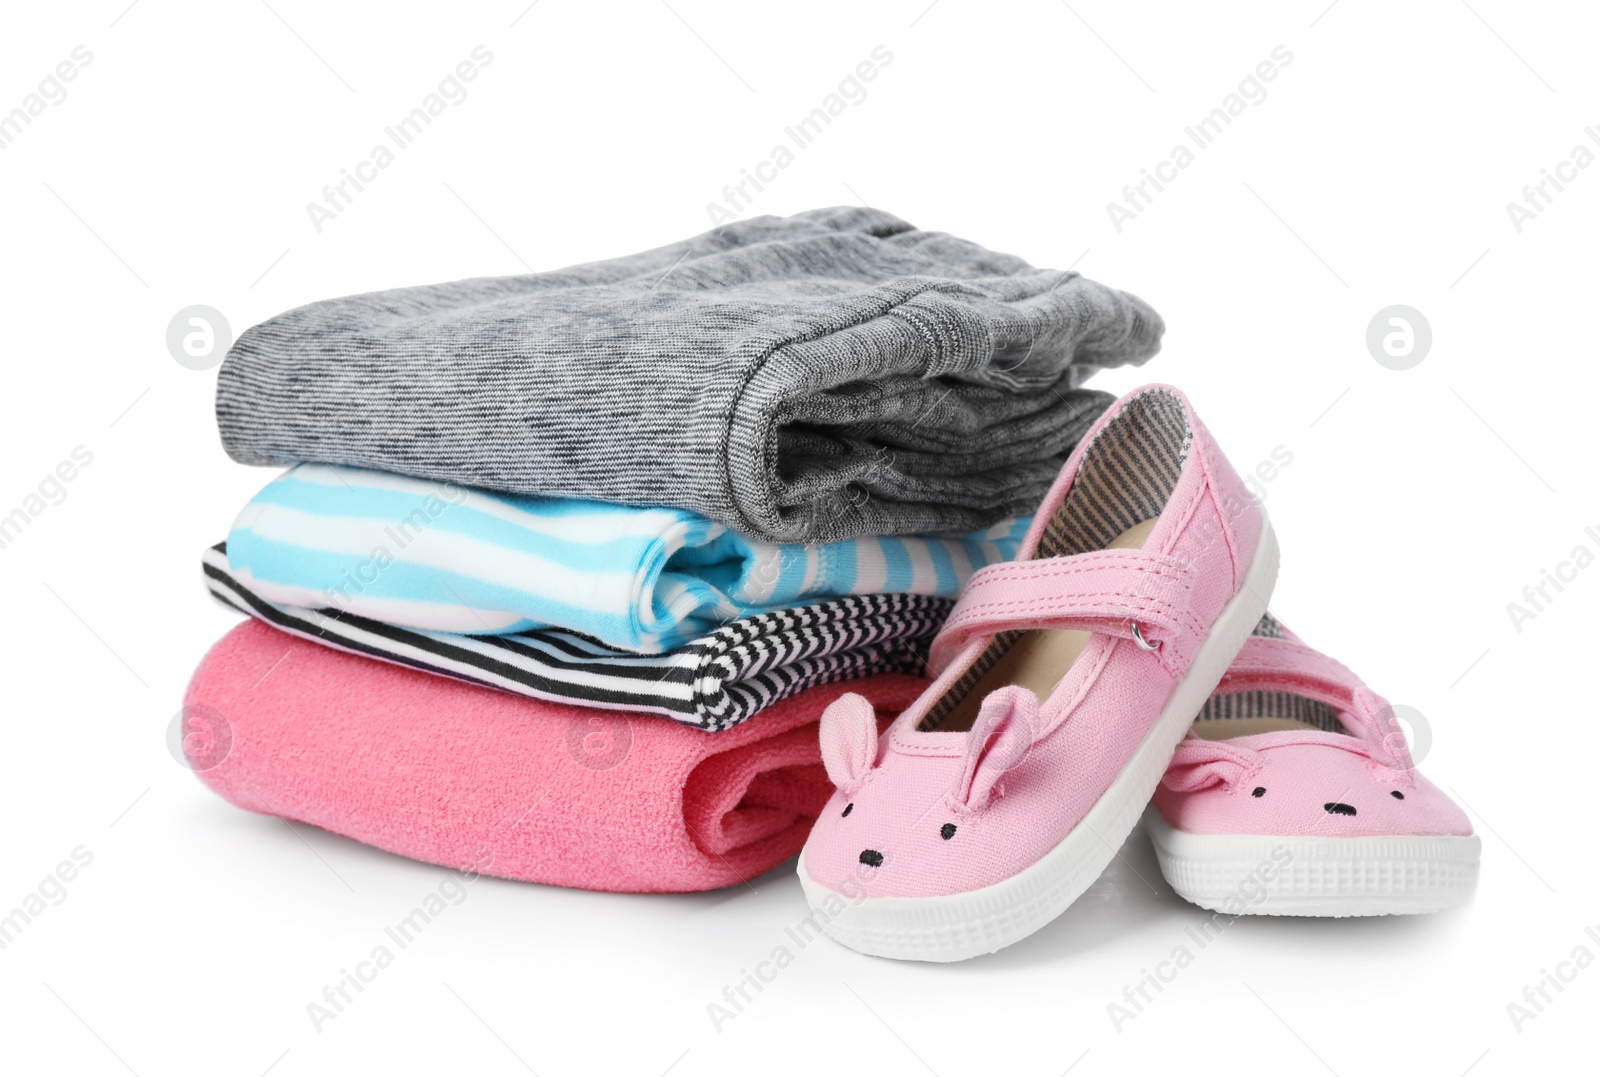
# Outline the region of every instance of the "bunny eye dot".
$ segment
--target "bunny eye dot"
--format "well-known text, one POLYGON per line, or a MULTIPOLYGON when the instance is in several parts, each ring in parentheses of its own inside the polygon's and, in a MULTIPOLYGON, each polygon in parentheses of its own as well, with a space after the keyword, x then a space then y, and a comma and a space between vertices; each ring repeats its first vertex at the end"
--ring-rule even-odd
POLYGON ((1266 791, 1266 787, 1255 787, 1250 795, 1255 798, 1259 798, 1265 795, 1266 791))
POLYGON ((850 815, 854 806, 852 801, 846 805, 841 814, 841 817, 846 817, 850 815))
POLYGON ((1396 799, 1401 800, 1405 799, 1403 793, 1397 790, 1393 790, 1390 795, 1396 799))
POLYGON ((957 829, 956 824, 952 823, 946 823, 941 827, 940 834, 942 839, 949 840, 953 837, 957 829))

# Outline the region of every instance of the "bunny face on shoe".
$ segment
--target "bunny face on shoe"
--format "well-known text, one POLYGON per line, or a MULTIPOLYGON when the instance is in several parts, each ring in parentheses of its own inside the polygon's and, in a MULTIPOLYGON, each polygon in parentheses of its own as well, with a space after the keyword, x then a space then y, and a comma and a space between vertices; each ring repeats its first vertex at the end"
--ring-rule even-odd
POLYGON ((814 829, 807 850, 807 870, 818 880, 841 893, 875 896, 918 893, 926 883, 947 886, 952 875, 970 869, 967 862, 984 859, 972 846, 1005 838, 1009 828, 1002 810, 1007 779, 1024 771, 1039 729, 1039 705, 1034 693, 1012 685, 985 696, 971 730, 961 733, 920 733, 910 749, 923 758, 923 767, 882 766, 886 756, 909 749, 889 736, 880 741, 871 704, 851 693, 832 703, 822 715, 820 732, 823 762, 837 789, 814 829))
POLYGON ((1270 732, 1212 742, 1191 733, 1180 745, 1153 801, 1168 825, 1193 833, 1225 834, 1271 834, 1340 837, 1384 835, 1470 835, 1470 822, 1453 801, 1414 769, 1406 752, 1388 753, 1363 738, 1311 729, 1270 732))

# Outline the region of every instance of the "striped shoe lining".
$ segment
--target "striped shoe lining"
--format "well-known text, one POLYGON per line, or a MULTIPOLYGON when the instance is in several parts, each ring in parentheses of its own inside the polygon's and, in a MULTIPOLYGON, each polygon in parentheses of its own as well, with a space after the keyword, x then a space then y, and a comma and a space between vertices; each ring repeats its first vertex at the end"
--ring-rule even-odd
MULTIPOLYGON (((1191 443, 1191 434, 1181 400, 1165 389, 1150 389, 1129 401, 1088 444, 1070 490, 1045 527, 1033 559, 1064 557, 1104 549, 1113 539, 1142 522, 1160 515, 1176 486, 1191 443)), ((998 633, 918 725, 921 731, 933 731, 1023 634, 1023 630, 998 633)))
POLYGON ((1233 693, 1220 693, 1211 697, 1196 718, 1197 722, 1235 718, 1273 717, 1296 720, 1319 730, 1335 733, 1348 733, 1334 708, 1287 691, 1252 691, 1233 693))

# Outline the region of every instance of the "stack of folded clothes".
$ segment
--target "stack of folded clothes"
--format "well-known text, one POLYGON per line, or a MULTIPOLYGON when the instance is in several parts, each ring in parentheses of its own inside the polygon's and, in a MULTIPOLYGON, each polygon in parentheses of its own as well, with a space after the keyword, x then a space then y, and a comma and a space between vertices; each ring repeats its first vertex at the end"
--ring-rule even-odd
POLYGON ((225 720, 231 740, 224 758, 191 753, 205 783, 237 806, 305 822, 411 857, 517 879, 605 890, 672 891, 731 885, 797 853, 831 788, 819 762, 817 716, 846 689, 868 697, 887 721, 921 691, 928 644, 974 570, 1013 557, 1033 506, 1110 397, 1080 387, 1097 368, 1144 361, 1159 348, 1161 319, 1137 298, 863 208, 743 221, 658 250, 553 272, 396 290, 311 304, 257 325, 238 340, 219 372, 217 411, 225 448, 240 462, 289 466, 244 507, 203 565, 210 592, 253 618, 216 644, 193 677, 185 706, 225 720))

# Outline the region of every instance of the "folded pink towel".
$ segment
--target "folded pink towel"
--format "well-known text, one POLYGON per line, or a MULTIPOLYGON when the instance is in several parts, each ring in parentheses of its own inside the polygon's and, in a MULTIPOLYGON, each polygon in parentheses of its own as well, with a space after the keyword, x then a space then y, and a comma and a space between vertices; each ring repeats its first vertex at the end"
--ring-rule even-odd
POLYGON ((778 702, 733 729, 712 734, 662 719, 519 697, 339 652, 251 621, 234 628, 202 659, 186 694, 186 713, 207 716, 211 738, 189 737, 185 744, 203 781, 239 807, 311 824, 404 856, 507 878, 597 890, 655 892, 703 890, 734 884, 764 872, 797 853, 832 788, 821 766, 816 720, 827 705, 848 690, 867 696, 885 722, 911 703, 927 682, 891 673, 812 689, 778 702))

